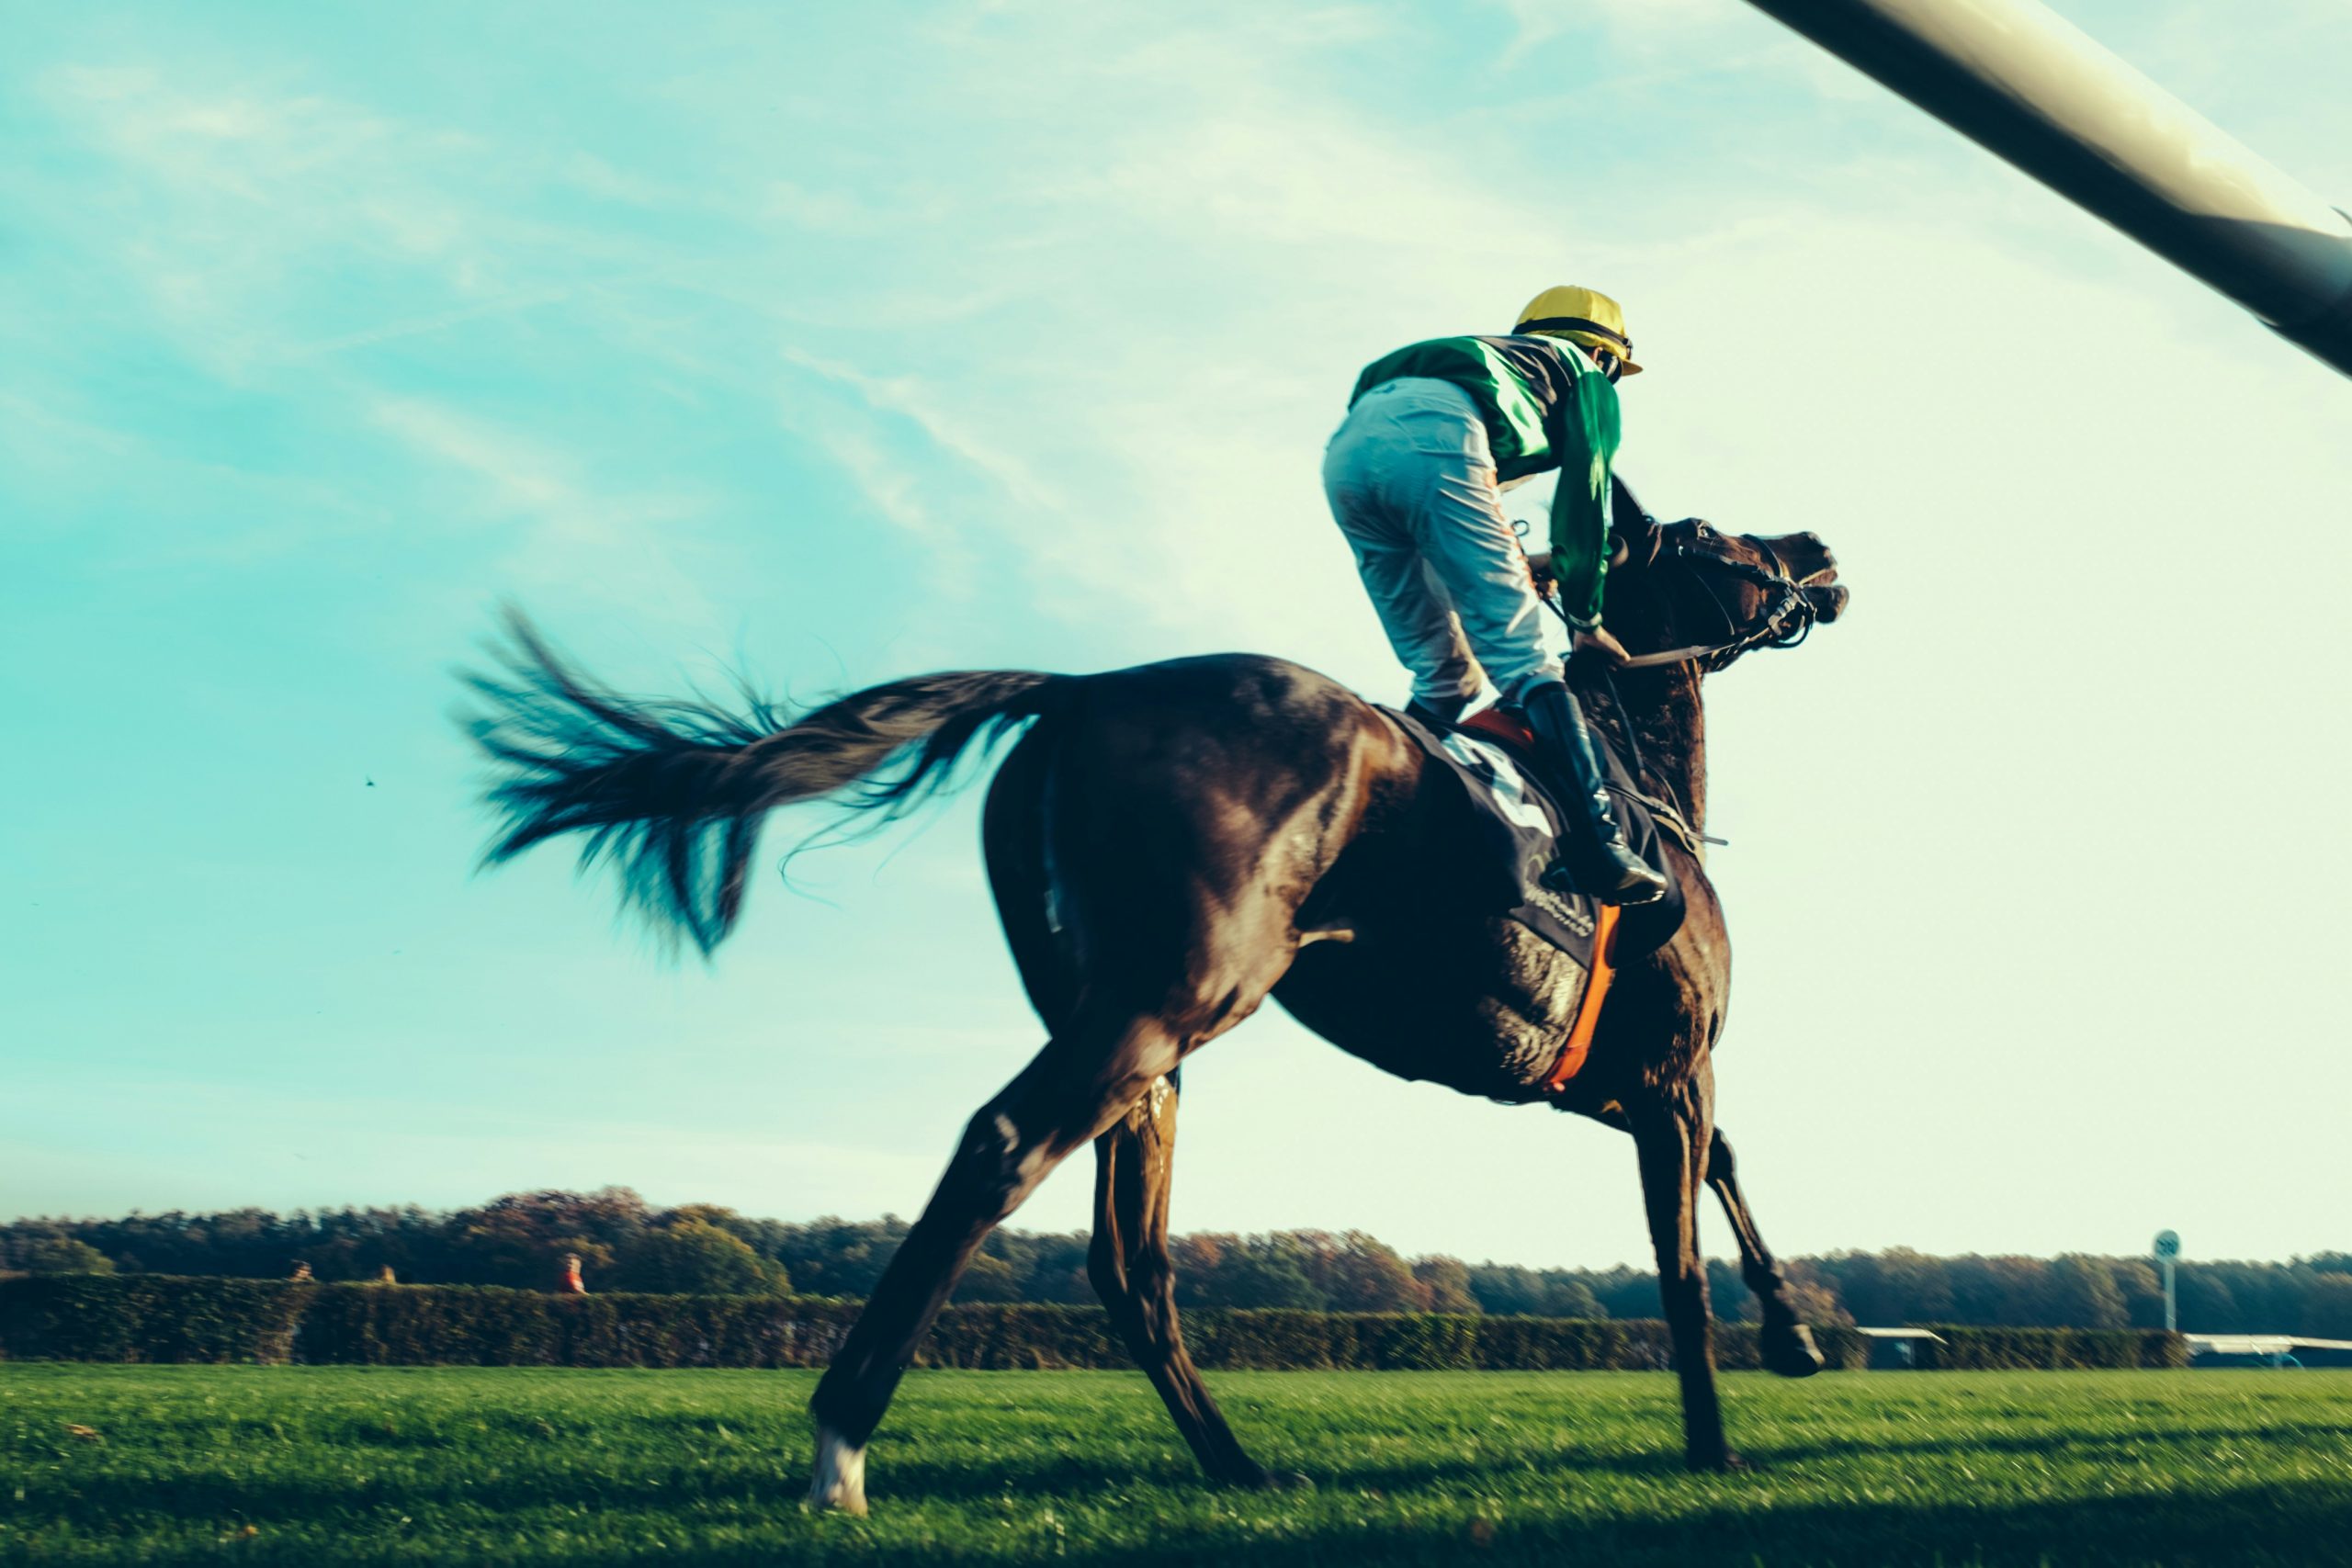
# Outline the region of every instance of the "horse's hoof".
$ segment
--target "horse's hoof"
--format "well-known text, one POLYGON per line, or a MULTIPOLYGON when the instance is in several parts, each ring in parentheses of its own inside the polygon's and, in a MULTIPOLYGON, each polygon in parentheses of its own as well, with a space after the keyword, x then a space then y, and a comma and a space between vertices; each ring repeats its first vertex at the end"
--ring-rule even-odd
POLYGON ((1695 1472, 1709 1473, 1750 1473, 1757 1468, 1737 1453, 1726 1450, 1718 1454, 1688 1456, 1689 1468, 1695 1472))
POLYGON ((801 1505, 805 1513, 834 1512, 854 1517, 865 1517, 868 1513, 868 1506, 862 1488, 851 1488, 836 1483, 829 1485, 820 1481, 813 1482, 808 1495, 801 1505))
POLYGON ((802 1504, 803 1512, 813 1513, 831 1512, 860 1518, 868 1516, 868 1506, 862 1488, 851 1488, 836 1483, 829 1485, 819 1480, 813 1483, 808 1495, 802 1504))
POLYGON ((1313 1491, 1316 1485, 1310 1478, 1301 1473, 1290 1472, 1272 1472, 1253 1466, 1251 1472, 1232 1478, 1230 1483, 1240 1489, 1263 1492, 1313 1491))
POLYGON ((803 1506, 808 1512, 838 1512, 861 1518, 868 1513, 864 1483, 865 1450, 863 1445, 853 1445, 830 1429, 820 1427, 817 1460, 808 1497, 803 1506))
POLYGON ((1779 1331, 1767 1329, 1763 1336, 1762 1359, 1767 1369, 1780 1376, 1792 1379, 1809 1377, 1823 1370, 1826 1360, 1817 1348, 1808 1327, 1801 1324, 1779 1331))

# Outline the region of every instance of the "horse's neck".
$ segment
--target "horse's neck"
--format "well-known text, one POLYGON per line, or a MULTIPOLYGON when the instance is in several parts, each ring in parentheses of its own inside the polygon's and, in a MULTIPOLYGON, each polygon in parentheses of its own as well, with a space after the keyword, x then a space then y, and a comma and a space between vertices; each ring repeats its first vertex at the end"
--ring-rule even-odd
POLYGON ((1646 787, 1662 787, 1689 818, 1692 828, 1704 831, 1706 807, 1705 723, 1698 674, 1690 665, 1676 665, 1652 671, 1619 672, 1613 684, 1623 707, 1609 716, 1613 728, 1631 724, 1646 787))

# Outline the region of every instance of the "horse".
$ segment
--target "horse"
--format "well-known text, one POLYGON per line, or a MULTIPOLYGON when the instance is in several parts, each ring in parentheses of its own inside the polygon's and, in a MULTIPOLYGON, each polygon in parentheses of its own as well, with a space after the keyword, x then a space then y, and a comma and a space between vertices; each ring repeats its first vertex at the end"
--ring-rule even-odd
POLYGON ((1091 1143, 1097 1157, 1089 1275, 1119 1334, 1212 1482, 1254 1489, 1297 1483, 1252 1460, 1212 1398, 1182 1338, 1167 1239, 1181 1064, 1272 998, 1317 1035, 1393 1074, 1512 1103, 1546 1101, 1632 1135, 1681 1398, 1687 1463, 1700 1471, 1739 1468, 1723 1427, 1695 1209, 1712 1187, 1736 1231, 1744 1280, 1759 1301, 1763 1363, 1784 1377, 1809 1376, 1823 1360, 1754 1222, 1715 1112, 1711 1055, 1726 1017, 1730 952, 1723 913, 1702 866, 1706 779, 1702 680, 1758 648, 1791 645, 1846 608, 1834 555, 1815 535, 1732 536, 1697 519, 1660 525, 1618 493, 1609 624, 1633 660, 1612 670, 1572 660, 1569 677, 1664 818, 1681 826, 1663 845, 1686 910, 1671 940, 1620 964, 1579 1070, 1561 1086, 1541 1082, 1574 1022, 1589 978, 1582 964, 1494 909, 1477 808, 1453 770, 1433 761, 1391 716, 1332 680, 1288 660, 1247 653, 1186 658, 1089 675, 997 670, 935 673, 878 684, 792 716, 743 691, 743 704, 627 699, 584 675, 512 611, 497 669, 473 674, 470 731, 492 765, 484 797, 502 820, 484 863, 499 863, 560 834, 582 833, 582 863, 615 865, 626 903, 707 953, 736 923, 761 818, 776 807, 824 798, 879 827, 951 783, 958 759, 1017 732, 983 803, 984 857, 1001 926, 1046 1043, 967 1125, 945 1171, 817 1386, 811 1508, 865 1512, 865 1447, 938 1313, 985 1236, 1069 1156, 1091 1143))

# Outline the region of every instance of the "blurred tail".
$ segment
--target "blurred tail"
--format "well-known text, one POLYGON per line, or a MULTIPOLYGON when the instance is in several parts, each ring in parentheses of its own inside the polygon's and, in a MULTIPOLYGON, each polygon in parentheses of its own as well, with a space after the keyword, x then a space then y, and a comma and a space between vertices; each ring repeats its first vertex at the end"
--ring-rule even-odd
POLYGON ((484 795, 503 829, 485 853, 485 864, 503 863, 542 840, 574 830, 586 834, 582 864, 610 859, 621 872, 624 897, 663 929, 680 930, 706 954, 729 931, 740 912, 746 868, 763 816, 776 807, 833 795, 853 811, 878 811, 887 822, 935 793, 967 748, 1046 711, 1079 677, 1015 671, 956 671, 921 676, 860 690, 792 721, 746 690, 741 714, 708 702, 624 698, 594 682, 558 655, 519 612, 510 612, 498 672, 463 677, 483 705, 464 722, 495 769, 484 795))

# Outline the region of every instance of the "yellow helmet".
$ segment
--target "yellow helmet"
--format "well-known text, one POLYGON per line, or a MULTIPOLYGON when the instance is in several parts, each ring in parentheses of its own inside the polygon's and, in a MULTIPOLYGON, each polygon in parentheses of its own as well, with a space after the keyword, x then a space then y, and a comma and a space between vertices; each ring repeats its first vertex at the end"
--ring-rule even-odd
POLYGON ((1590 348, 1605 349, 1623 361, 1623 376, 1639 374, 1643 367, 1632 359, 1631 341, 1625 331, 1623 309, 1612 298, 1595 290, 1575 286, 1556 286, 1541 292, 1520 311, 1513 331, 1514 334, 1555 335, 1590 348))

